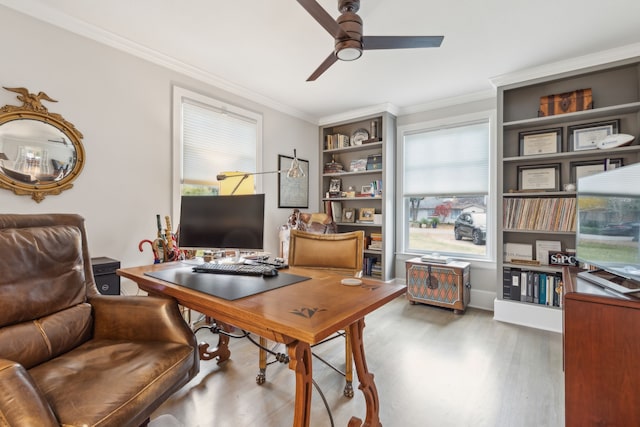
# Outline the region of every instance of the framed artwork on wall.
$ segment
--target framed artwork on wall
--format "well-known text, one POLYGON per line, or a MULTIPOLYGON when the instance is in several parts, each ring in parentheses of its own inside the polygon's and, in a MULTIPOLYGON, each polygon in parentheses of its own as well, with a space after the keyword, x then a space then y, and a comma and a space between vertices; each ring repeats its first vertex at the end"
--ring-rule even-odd
POLYGON ((287 177, 286 171, 290 168, 293 158, 285 155, 278 155, 278 170, 283 172, 278 173, 278 208, 308 208, 309 204, 309 161, 298 158, 299 164, 305 175, 304 177, 294 178, 287 177))

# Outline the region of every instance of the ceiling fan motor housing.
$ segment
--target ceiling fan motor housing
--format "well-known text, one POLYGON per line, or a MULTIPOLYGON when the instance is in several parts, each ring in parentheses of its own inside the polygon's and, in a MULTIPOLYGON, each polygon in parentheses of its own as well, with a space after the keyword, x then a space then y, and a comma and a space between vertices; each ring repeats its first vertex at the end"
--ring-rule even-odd
MULTIPOLYGON (((335 43, 335 53, 338 58, 342 60, 355 60, 361 56, 363 48, 362 40, 363 26, 361 18, 354 12, 348 9, 344 11, 341 7, 342 14, 336 20, 344 32, 350 37, 346 38, 336 38, 335 43), (346 49, 350 53, 346 54, 346 50, 342 56, 340 53, 346 49)), ((355 2, 343 1, 341 3, 353 3, 355 2)))

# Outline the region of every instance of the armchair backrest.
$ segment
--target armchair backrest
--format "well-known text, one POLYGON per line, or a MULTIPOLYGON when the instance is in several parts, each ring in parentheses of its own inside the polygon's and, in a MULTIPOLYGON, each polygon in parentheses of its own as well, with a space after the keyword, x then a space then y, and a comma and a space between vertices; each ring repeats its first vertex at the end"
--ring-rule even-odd
POLYGON ((0 285, 0 357, 18 362, 28 369, 70 350, 91 338, 92 330, 92 318, 91 307, 87 302, 87 296, 98 294, 92 274, 83 217, 70 214, 44 214, 40 215, 0 215, 0 285))
POLYGON ((361 276, 362 272, 364 245, 364 231, 360 230, 351 232, 332 234, 317 234, 294 229, 290 231, 288 264, 292 266, 326 269, 343 273, 354 276, 361 276))

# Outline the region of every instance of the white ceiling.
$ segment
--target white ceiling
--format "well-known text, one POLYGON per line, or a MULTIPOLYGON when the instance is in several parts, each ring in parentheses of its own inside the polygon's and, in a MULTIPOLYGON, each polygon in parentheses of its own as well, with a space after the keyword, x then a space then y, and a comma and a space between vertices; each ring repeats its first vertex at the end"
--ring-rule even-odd
MULTIPOLYGON (((450 99, 466 99, 492 96, 491 77, 634 44, 640 42, 640 0, 611 0, 607 2, 576 0, 448 0, 362 0, 359 15, 364 20, 364 35, 445 35, 441 48, 379 51, 366 51, 358 61, 336 63, 315 82, 305 82, 307 78, 333 49, 333 38, 294 0, 23 0, 0 0, 2 4, 56 25, 190 73, 228 90, 313 121, 339 113, 388 104, 401 111, 450 99)), ((338 17, 337 0, 318 0, 333 17, 338 17)))

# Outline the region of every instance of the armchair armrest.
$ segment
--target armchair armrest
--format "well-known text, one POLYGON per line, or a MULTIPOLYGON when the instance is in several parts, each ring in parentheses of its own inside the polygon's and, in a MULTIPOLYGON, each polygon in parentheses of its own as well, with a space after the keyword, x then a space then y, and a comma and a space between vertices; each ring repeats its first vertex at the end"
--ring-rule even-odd
POLYGON ((98 295, 89 297, 89 303, 93 306, 94 320, 94 338, 137 341, 164 341, 187 344, 197 349, 197 339, 182 317, 176 301, 172 299, 150 296, 110 296, 98 295))
POLYGON ((0 395, 0 425, 34 427, 60 426, 51 407, 33 381, 31 377, 21 364, 5 359, 0 359, 0 395))

